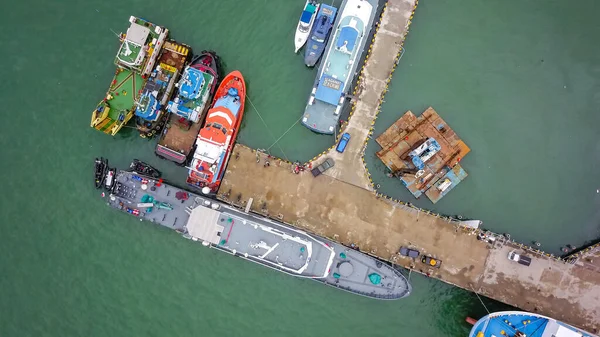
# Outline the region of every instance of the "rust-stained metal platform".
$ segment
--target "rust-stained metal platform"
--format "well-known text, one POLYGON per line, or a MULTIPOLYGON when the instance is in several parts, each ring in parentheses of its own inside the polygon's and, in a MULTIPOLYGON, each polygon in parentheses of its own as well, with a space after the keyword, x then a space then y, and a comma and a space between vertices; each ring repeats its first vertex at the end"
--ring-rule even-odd
POLYGON ((411 193, 418 199, 424 193, 434 204, 438 201, 463 180, 468 176, 463 168, 458 164, 462 158, 470 152, 470 148, 460 139, 454 131, 437 113, 433 108, 429 107, 421 116, 417 117, 410 111, 406 113, 375 140, 383 148, 376 153, 393 175, 398 176, 411 193), (434 139, 440 147, 439 151, 425 161, 424 167, 418 169, 412 161, 411 151, 417 149, 429 139, 434 139))

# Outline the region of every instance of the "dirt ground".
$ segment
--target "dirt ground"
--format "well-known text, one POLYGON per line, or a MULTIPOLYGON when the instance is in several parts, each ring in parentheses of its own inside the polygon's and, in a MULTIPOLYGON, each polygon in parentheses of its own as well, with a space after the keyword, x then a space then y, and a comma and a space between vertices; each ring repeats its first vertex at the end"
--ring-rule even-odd
POLYGON ((476 291, 494 299, 531 311, 536 311, 587 329, 593 332, 598 329, 600 317, 600 273, 575 265, 571 265, 548 258, 529 255, 534 260, 529 268, 509 261, 506 257, 512 247, 500 245, 496 247, 476 239, 476 235, 441 218, 395 204, 369 191, 324 175, 315 177, 307 170, 298 174, 292 173, 292 164, 258 153, 238 143, 235 148, 218 195, 219 199, 244 209, 252 197, 251 210, 347 245, 356 244, 362 251, 472 291, 476 291), (434 268, 421 262, 399 256, 398 251, 401 246, 408 246, 442 261, 441 268, 434 268))

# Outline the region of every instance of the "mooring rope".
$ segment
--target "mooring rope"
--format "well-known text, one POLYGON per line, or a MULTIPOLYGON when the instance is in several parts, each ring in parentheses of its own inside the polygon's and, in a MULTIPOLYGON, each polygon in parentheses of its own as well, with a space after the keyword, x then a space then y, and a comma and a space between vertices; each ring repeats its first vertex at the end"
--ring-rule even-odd
POLYGON ((267 148, 267 152, 268 151, 276 144, 299 122, 302 118, 301 116, 297 121, 290 126, 277 140, 267 148))
MULTIPOLYGON (((273 139, 275 139, 274 135, 271 132, 268 126, 263 118, 251 100, 247 94, 246 97, 254 109, 265 126, 268 132, 273 139)), ((278 147, 281 151, 287 162, 289 160, 282 148, 277 144, 278 147)), ((278 140, 276 140, 274 144, 276 144, 278 140)))
POLYGON ((476 295, 487 312, 489 315, 490 313, 490 312, 483 302, 479 295, 478 294, 473 287, 472 284, 469 283, 470 286, 473 291, 476 295))

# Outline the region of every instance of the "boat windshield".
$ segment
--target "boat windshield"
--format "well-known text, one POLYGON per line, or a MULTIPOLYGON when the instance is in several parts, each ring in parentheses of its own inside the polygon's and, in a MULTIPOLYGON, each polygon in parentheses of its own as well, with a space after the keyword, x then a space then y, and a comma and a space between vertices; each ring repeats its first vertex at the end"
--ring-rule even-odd
POLYGON ((319 43, 324 43, 324 39, 320 38, 316 36, 314 36, 313 35, 312 40, 319 43))
POLYGON ((309 31, 309 25, 307 24, 301 23, 299 27, 299 31, 303 33, 305 33, 309 31))

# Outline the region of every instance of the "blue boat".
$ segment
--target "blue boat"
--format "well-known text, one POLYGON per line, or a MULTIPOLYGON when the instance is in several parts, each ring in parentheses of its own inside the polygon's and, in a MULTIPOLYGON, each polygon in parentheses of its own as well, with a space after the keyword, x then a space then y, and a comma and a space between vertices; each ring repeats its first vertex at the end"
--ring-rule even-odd
POLYGON ((325 4, 321 4, 316 21, 311 32, 305 51, 305 64, 310 67, 314 66, 320 58, 325 50, 325 46, 333 25, 337 11, 337 8, 325 4))
POLYGON ((469 337, 552 337, 598 337, 595 335, 567 324, 548 317, 533 313, 517 311, 505 311, 490 314, 482 318, 476 322, 470 332, 469 337))
POLYGON ((335 134, 342 109, 345 102, 345 96, 356 73, 360 58, 367 42, 371 28, 373 24, 379 0, 344 0, 341 6, 334 26, 336 30, 327 44, 325 56, 319 68, 317 77, 302 119, 302 124, 314 132, 325 134, 335 134))

